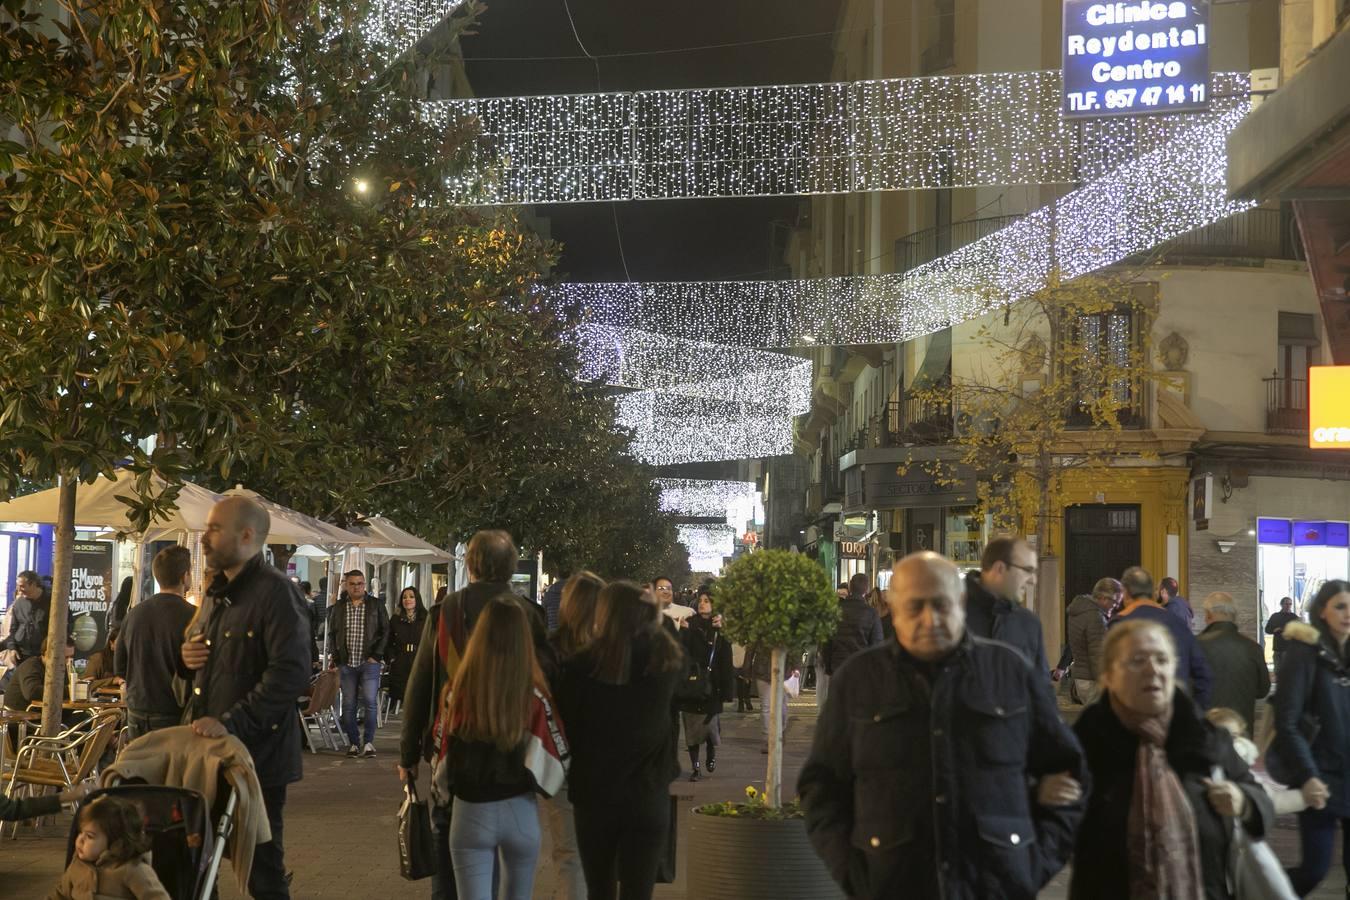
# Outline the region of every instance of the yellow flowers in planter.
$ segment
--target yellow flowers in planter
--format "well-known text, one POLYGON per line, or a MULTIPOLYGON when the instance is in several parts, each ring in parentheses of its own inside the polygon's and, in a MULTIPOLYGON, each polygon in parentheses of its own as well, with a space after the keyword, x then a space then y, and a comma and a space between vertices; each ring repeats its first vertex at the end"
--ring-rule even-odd
POLYGON ((780 808, 772 808, 767 803, 767 799, 764 793, 752 785, 745 788, 746 802, 724 801, 697 807, 695 811, 701 815, 720 817, 739 817, 774 821, 788 819, 798 819, 804 816, 798 797, 780 808))

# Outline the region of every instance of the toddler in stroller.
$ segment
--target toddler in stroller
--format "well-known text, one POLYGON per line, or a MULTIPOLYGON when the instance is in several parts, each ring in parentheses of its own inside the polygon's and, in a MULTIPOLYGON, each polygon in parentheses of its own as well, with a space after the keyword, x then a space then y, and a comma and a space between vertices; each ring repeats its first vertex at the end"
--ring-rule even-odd
MULTIPOLYGON (((156 900, 200 900, 211 897, 234 807, 233 794, 215 831, 210 827, 208 803, 200 793, 188 789, 158 785, 124 784, 93 791, 77 812, 68 841, 67 856, 68 868, 60 887, 47 900, 78 900, 94 896, 149 898, 156 900), (81 850, 86 822, 100 822, 105 815, 96 811, 105 808, 128 810, 129 820, 135 823, 141 849, 136 858, 142 862, 138 877, 148 872, 155 888, 147 893, 135 893, 136 886, 128 882, 121 893, 110 892, 108 876, 117 874, 106 869, 98 856, 81 850), (91 894, 75 890, 82 879, 98 889, 91 894)), ((101 828, 112 846, 110 828, 101 828)))
POLYGON ((68 866, 56 890, 50 895, 49 900, 99 900, 115 898, 126 900, 172 900, 149 862, 150 841, 147 837, 140 810, 135 804, 119 798, 105 795, 81 806, 74 823, 73 859, 68 857, 68 866))

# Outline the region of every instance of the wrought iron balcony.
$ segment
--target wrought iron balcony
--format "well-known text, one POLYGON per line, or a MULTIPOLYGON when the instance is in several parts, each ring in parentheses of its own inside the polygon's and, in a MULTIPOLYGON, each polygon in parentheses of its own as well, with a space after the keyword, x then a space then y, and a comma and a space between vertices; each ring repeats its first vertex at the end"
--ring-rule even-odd
POLYGON ((1297 379, 1279 376, 1263 379, 1267 389, 1267 432, 1273 434, 1307 434, 1309 426, 1308 401, 1308 383, 1306 379, 1297 379))

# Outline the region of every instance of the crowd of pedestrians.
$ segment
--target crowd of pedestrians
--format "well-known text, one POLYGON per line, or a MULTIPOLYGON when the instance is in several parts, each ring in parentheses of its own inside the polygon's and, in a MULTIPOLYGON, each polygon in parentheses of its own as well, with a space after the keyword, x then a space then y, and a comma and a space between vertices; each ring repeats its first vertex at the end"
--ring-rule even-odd
POLYGON ((799 788, 813 846, 849 897, 1033 897, 1070 861, 1072 898, 1228 898, 1305 896, 1326 878, 1339 825, 1350 877, 1350 705, 1350 583, 1325 583, 1309 605, 1307 625, 1286 604, 1266 628, 1282 646, 1273 699, 1273 742, 1263 758, 1252 736, 1258 706, 1273 684, 1260 645, 1239 631, 1234 597, 1217 591, 1203 601, 1204 631, 1195 635, 1191 607, 1172 578, 1158 584, 1139 566, 1100 580, 1068 607, 1065 655, 1048 674, 1039 621, 1021 602, 1035 585, 1036 555, 1024 540, 1000 537, 986 546, 979 571, 961 581, 954 565, 935 553, 915 554, 895 564, 887 595, 895 638, 853 654, 842 670, 836 663, 799 788), (1300 862, 1284 871, 1263 843, 1277 814, 1299 814, 1300 862), (1082 711, 1070 731, 1060 716, 1052 685, 1065 673, 1082 711))
MULTIPOLYGON (((1158 583, 1138 565, 1100 580, 1067 608, 1065 653, 1051 670, 1040 620, 1026 605, 1037 589, 1038 555, 1021 537, 998 537, 985 546, 978 570, 965 575, 935 552, 917 553, 896 562, 885 592, 858 574, 844 588, 836 632, 816 649, 790 648, 790 660, 815 657, 819 718, 798 786, 811 843, 850 897, 1033 897, 1068 864, 1072 898, 1235 898, 1234 848, 1260 846, 1278 814, 1298 814, 1301 856, 1286 872, 1292 891, 1305 896, 1327 878, 1337 829, 1350 852, 1350 583, 1330 580, 1318 590, 1302 620, 1288 599, 1266 625, 1278 648, 1270 746, 1263 755, 1255 726, 1273 683, 1261 647, 1239 629, 1235 598, 1217 591, 1193 608, 1171 578, 1158 583), (1070 728, 1054 695, 1057 681, 1082 709, 1070 728)), ((160 592, 123 612, 108 674, 122 680, 131 737, 183 724, 204 738, 234 737, 253 759, 270 839, 256 846, 248 886, 253 898, 291 897, 284 847, 286 789, 303 775, 297 701, 311 684, 315 623, 327 632, 323 663, 342 684, 341 728, 349 757, 374 757, 381 684, 401 710, 398 770, 405 783, 424 778, 433 829, 435 898, 523 900, 535 896, 536 873, 546 867, 558 898, 645 900, 663 874, 675 823, 670 788, 687 753, 691 781, 717 770, 724 705, 753 710, 748 683, 758 682, 762 730, 788 707, 770 708, 771 648, 733 646, 706 587, 681 604, 668 577, 641 584, 577 571, 536 605, 510 589, 519 553, 506 532, 481 531, 467 544, 468 585, 425 605, 416 587, 401 590, 392 612, 367 591, 364 571, 346 572, 338 601, 322 611, 264 558, 269 514, 247 497, 229 497, 212 509, 202 547, 212 577, 199 608, 187 603, 193 561, 186 548, 166 548, 151 563, 160 592), (539 858, 546 834, 553 854, 539 858)), ((84 884, 140 885, 125 896, 157 896, 135 819, 108 797, 82 807, 80 844, 56 896, 80 896, 84 884)), ((25 609, 5 646, 22 658, 6 695, 41 691, 42 642, 32 638, 48 609, 40 579, 24 572, 25 609)), ((0 819, 43 814, 83 796, 79 789, 60 796, 0 804, 0 819)), ((1275 891, 1286 874, 1265 866, 1275 891)))

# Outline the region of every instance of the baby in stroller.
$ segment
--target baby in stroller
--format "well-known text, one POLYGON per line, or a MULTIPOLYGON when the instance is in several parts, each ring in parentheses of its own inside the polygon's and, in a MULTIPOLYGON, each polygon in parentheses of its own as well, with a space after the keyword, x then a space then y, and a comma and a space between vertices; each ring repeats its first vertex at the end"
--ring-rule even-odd
POLYGON ((80 808, 76 821, 77 833, 73 857, 58 886, 47 900, 92 900, 106 898, 124 898, 128 900, 172 900, 150 864, 150 841, 145 833, 140 810, 133 804, 112 796, 102 796, 80 808))

